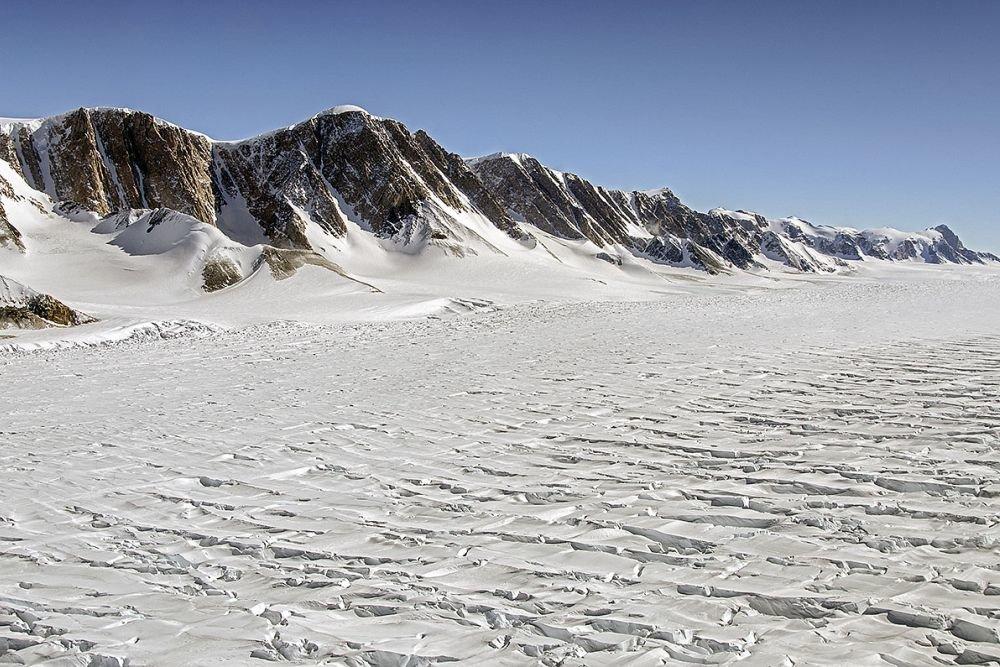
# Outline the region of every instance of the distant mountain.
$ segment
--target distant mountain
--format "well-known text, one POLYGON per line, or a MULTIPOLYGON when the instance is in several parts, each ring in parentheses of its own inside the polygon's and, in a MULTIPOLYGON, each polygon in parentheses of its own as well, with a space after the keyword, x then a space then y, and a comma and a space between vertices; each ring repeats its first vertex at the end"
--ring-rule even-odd
POLYGON ((554 170, 525 154, 496 154, 467 161, 488 189, 501 203, 511 217, 530 228, 539 229, 563 239, 586 239, 601 247, 616 247, 657 262, 675 265, 699 266, 713 272, 731 266, 746 270, 755 266, 759 240, 753 224, 748 225, 741 220, 718 217, 697 212, 687 207, 668 189, 625 192, 596 186, 579 176, 554 170))
POLYGON ((555 171, 524 153, 500 153, 468 160, 469 164, 515 220, 565 239, 588 239, 598 246, 619 245, 638 255, 673 264, 692 263, 713 272, 730 265, 744 270, 760 266, 761 257, 777 260, 799 271, 828 271, 847 264, 839 260, 915 260, 936 263, 949 262, 963 264, 1000 261, 995 255, 967 250, 955 234, 944 225, 918 233, 906 233, 891 229, 863 230, 817 226, 794 218, 771 221, 758 214, 716 208, 706 214, 687 208, 669 189, 625 192, 596 186, 574 174, 555 171))
POLYGON ((870 259, 897 261, 915 260, 930 263, 971 264, 1000 261, 996 255, 969 250, 949 227, 943 224, 920 232, 903 232, 890 228, 882 228, 861 230, 821 226, 793 217, 770 222, 772 233, 802 244, 822 254, 843 260, 855 260, 870 259))
POLYGON ((466 160, 444 149, 423 131, 412 133, 398 121, 376 117, 357 107, 335 107, 292 126, 237 142, 217 141, 135 110, 112 108, 82 108, 58 116, 33 120, 0 120, 0 159, 12 170, 6 180, 0 170, 0 251, 25 253, 25 234, 7 208, 18 206, 46 207, 37 197, 15 193, 14 180, 59 205, 48 205, 54 215, 94 221, 96 233, 114 234, 113 242, 131 254, 189 248, 191 274, 204 290, 222 289, 244 279, 264 263, 287 268, 309 263, 337 270, 337 253, 365 234, 389 251, 414 255, 431 246, 459 256, 533 248, 551 238, 577 244, 594 259, 618 265, 637 260, 660 266, 692 267, 712 273, 777 268, 804 272, 837 271, 863 260, 969 264, 1000 261, 995 255, 969 250, 945 225, 913 234, 889 229, 861 230, 818 226, 796 218, 772 220, 750 212, 715 209, 704 214, 687 207, 668 189, 626 192, 597 186, 576 175, 557 171, 522 153, 504 153, 466 160))

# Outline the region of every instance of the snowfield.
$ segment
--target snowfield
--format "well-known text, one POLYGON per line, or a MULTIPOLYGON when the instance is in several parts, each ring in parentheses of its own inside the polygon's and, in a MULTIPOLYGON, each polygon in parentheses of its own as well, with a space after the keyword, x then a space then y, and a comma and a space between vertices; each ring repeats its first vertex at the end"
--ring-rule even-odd
POLYGON ((127 319, 37 335, 0 353, 3 413, 0 429, 0 661, 58 665, 244 665, 278 661, 353 665, 538 664, 942 665, 1000 662, 1000 270, 937 266, 868 280, 861 276, 713 288, 640 301, 565 302, 411 301, 410 310, 364 311, 363 321, 278 322, 279 308, 227 329, 174 322, 174 335, 132 335, 127 319))
POLYGON ((1000 664, 1000 257, 967 249, 946 224, 921 232, 836 228, 724 209, 698 214, 665 188, 648 193, 607 190, 518 153, 464 162, 423 134, 345 106, 298 124, 243 142, 217 142, 138 112, 97 108, 30 123, 0 124, 0 663, 56 666, 334 664, 360 666, 737 664, 767 666, 1000 664))

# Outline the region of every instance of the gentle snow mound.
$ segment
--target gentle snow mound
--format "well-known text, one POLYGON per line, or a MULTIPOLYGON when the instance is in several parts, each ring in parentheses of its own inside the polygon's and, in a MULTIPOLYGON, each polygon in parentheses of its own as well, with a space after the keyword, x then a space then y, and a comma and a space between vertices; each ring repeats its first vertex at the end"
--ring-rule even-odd
POLYGON ((134 256, 162 256, 174 263, 177 275, 183 275, 191 287, 206 291, 214 291, 241 281, 252 273, 260 263, 262 246, 245 246, 224 235, 219 229, 190 216, 171 209, 162 209, 124 211, 102 219, 91 231, 100 234, 114 234, 109 243, 134 256))

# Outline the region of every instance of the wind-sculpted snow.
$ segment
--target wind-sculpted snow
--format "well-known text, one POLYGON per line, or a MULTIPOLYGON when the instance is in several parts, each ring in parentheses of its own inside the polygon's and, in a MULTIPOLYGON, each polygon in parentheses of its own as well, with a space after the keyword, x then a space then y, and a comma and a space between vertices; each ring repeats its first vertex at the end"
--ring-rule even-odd
POLYGON ((151 344, 51 351, 0 359, 5 415, 0 430, 0 654, 29 665, 64 657, 72 664, 263 664, 267 661, 369 665, 469 664, 586 664, 905 665, 974 664, 1000 660, 1000 578, 997 517, 1000 510, 1000 291, 996 275, 975 279, 872 283, 844 281, 749 293, 712 293, 644 303, 528 304, 439 319, 328 326, 280 323, 151 344))
POLYGON ((64 335, 25 342, 0 343, 0 355, 16 355, 80 348, 116 347, 158 340, 209 336, 222 330, 219 326, 202 322, 186 320, 168 320, 160 321, 133 323, 96 331, 80 331, 72 335, 64 335))

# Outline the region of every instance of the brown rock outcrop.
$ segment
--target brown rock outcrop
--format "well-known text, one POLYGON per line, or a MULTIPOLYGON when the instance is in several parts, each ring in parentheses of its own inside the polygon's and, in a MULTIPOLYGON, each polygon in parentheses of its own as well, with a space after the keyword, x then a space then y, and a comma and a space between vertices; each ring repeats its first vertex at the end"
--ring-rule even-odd
POLYGON ((425 238, 448 238, 449 211, 475 210, 513 237, 523 234, 459 156, 446 152, 425 133, 412 134, 400 123, 356 110, 326 112, 293 126, 240 142, 217 142, 139 112, 123 109, 80 109, 36 124, 22 125, 0 136, 0 158, 11 162, 34 188, 48 192, 55 200, 70 202, 104 216, 124 209, 171 208, 220 227, 241 241, 262 236, 278 248, 311 248, 305 231, 310 220, 333 237, 346 234, 348 216, 382 237, 400 236, 403 242, 425 238))
POLYGON ((166 123, 144 113, 119 109, 81 109, 50 119, 33 129, 21 125, 7 141, 13 145, 18 167, 33 188, 46 192, 56 200, 71 202, 102 215, 128 208, 173 208, 211 224, 215 219, 215 199, 210 176, 211 143, 207 138, 166 123))
POLYGON ((3 197, 10 199, 14 198, 15 194, 11 185, 0 175, 0 248, 14 249, 22 253, 25 249, 20 232, 13 226, 8 217, 3 201, 3 197))
POLYGON ((51 296, 37 292, 13 280, 0 276, 0 329, 7 328, 34 329, 56 326, 74 326, 95 321, 94 318, 73 309, 51 296))
POLYGON ((575 174, 558 172, 543 165, 535 158, 522 154, 497 154, 468 161, 473 170, 511 215, 560 238, 589 240, 597 245, 620 244, 652 260, 679 264, 686 255, 673 250, 681 239, 693 243, 687 257, 693 262, 713 271, 725 268, 712 253, 740 268, 748 268, 754 265, 754 256, 759 252, 760 228, 733 220, 724 220, 689 209, 668 189, 651 192, 610 190, 593 184, 575 174), (647 237, 652 234, 655 242, 647 237))

